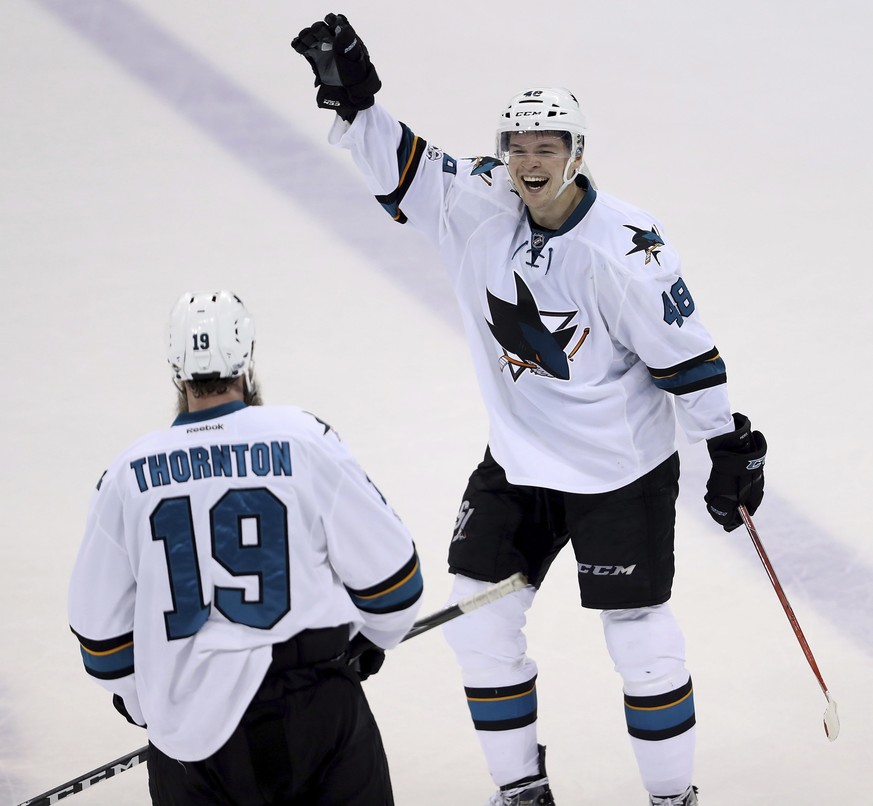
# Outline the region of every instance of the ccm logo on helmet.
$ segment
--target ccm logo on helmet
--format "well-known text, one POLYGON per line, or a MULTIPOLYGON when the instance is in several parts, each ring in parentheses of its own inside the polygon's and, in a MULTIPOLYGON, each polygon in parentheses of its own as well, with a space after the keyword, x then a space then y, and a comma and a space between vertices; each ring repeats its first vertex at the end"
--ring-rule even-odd
POLYGON ((601 576, 631 575, 636 568, 636 564, 626 567, 618 565, 597 565, 582 563, 577 563, 578 574, 589 574, 601 576))
POLYGON ((539 110, 522 110, 524 111, 519 111, 515 113, 515 117, 524 116, 539 116, 543 115, 543 111, 539 110))

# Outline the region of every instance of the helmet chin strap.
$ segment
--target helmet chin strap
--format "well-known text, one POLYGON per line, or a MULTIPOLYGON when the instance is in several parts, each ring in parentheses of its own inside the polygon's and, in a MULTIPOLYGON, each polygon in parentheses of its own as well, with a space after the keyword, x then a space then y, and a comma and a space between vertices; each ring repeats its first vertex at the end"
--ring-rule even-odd
POLYGON ((566 164, 563 173, 564 181, 555 196, 555 200, 569 187, 582 172, 582 167, 583 163, 581 159, 582 154, 580 149, 576 155, 571 155, 566 164), (572 169, 572 163, 579 159, 578 167, 572 169), (572 172, 568 177, 568 173, 572 170, 572 172))

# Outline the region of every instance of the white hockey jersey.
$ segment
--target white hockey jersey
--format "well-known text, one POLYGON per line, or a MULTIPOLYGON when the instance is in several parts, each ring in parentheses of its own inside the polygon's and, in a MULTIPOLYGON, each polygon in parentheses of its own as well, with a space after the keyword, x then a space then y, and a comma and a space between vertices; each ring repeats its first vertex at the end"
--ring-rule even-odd
POLYGON ((330 134, 331 143, 348 149, 371 190, 393 218, 421 230, 438 249, 453 285, 488 415, 490 449, 511 482, 578 493, 596 493, 615 489, 640 477, 674 452, 676 416, 692 442, 733 430, 724 364, 683 280, 679 258, 666 239, 662 225, 649 214, 589 186, 585 197, 559 231, 542 230, 532 223, 521 200, 511 188, 505 167, 494 157, 457 160, 423 140, 377 105, 356 115, 351 126, 337 117, 330 134))
POLYGON ((106 471, 91 502, 84 537, 71 579, 68 603, 70 626, 80 640, 85 669, 110 691, 121 695, 134 720, 148 725, 149 739, 167 755, 182 760, 201 760, 219 749, 235 729, 271 664, 272 646, 308 629, 348 624, 384 648, 396 646, 412 625, 421 600, 422 579, 412 537, 332 429, 312 415, 292 407, 252 407, 234 403, 180 416, 171 428, 145 436, 126 449, 106 471))

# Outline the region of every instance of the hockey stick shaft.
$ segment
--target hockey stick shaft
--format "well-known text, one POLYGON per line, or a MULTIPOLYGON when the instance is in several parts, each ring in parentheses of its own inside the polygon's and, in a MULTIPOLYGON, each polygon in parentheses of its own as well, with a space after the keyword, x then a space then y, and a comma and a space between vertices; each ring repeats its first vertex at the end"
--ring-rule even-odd
POLYGON ((745 506, 740 504, 739 509, 742 518, 760 559, 766 570, 767 574, 807 660, 823 692, 827 695, 828 690, 809 645, 800 626, 796 616, 779 581, 758 534, 757 530, 745 506))
POLYGON ((129 753, 111 762, 26 801, 18 806, 47 806, 55 803, 61 799, 80 792, 89 788, 93 785, 135 767, 146 760, 148 752, 148 745, 129 753))
POLYGON ((499 582, 493 584, 476 593, 462 599, 416 622, 402 640, 401 643, 458 617, 463 614, 479 608, 527 586, 527 578, 519 572, 499 582))
MULTIPOLYGON (((526 577, 519 572, 512 576, 440 610, 416 622, 403 638, 401 643, 473 610, 477 609, 526 586, 527 582, 526 577)), ((97 783, 112 777, 134 767, 147 760, 149 746, 144 746, 113 761, 24 802, 18 806, 48 806, 64 798, 82 791, 97 783)))
POLYGON ((840 731, 840 723, 838 713, 837 703, 832 697, 825 683, 809 645, 800 627, 799 623, 778 579, 761 541, 756 528, 747 509, 744 505, 740 505, 738 509, 752 541, 770 579, 772 585, 780 601, 797 639, 828 703, 823 718, 823 723, 826 736, 831 741, 835 741, 840 731))

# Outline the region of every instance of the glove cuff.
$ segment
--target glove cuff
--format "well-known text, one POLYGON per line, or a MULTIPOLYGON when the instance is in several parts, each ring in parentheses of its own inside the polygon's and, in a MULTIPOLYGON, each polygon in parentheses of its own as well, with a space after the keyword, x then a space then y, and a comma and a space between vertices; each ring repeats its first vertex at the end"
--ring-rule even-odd
POLYGON ((714 458, 716 453, 720 452, 741 453, 748 453, 755 450, 750 421, 748 417, 740 413, 733 413, 733 418, 735 430, 731 432, 713 437, 707 440, 707 447, 711 457, 714 458))
POLYGON ((344 120, 349 123, 353 121, 360 107, 352 101, 346 89, 342 87, 322 85, 317 92, 316 101, 317 106, 321 108, 329 109, 335 112, 344 120))
POLYGON ((146 724, 141 724, 135 720, 128 710, 122 697, 117 694, 113 694, 112 701, 113 706, 129 723, 138 727, 146 727, 146 724))
POLYGON ((733 414, 737 429, 733 432, 708 439, 708 448, 715 472, 732 476, 761 473, 766 458, 767 443, 760 431, 752 431, 749 419, 741 414, 733 414))

